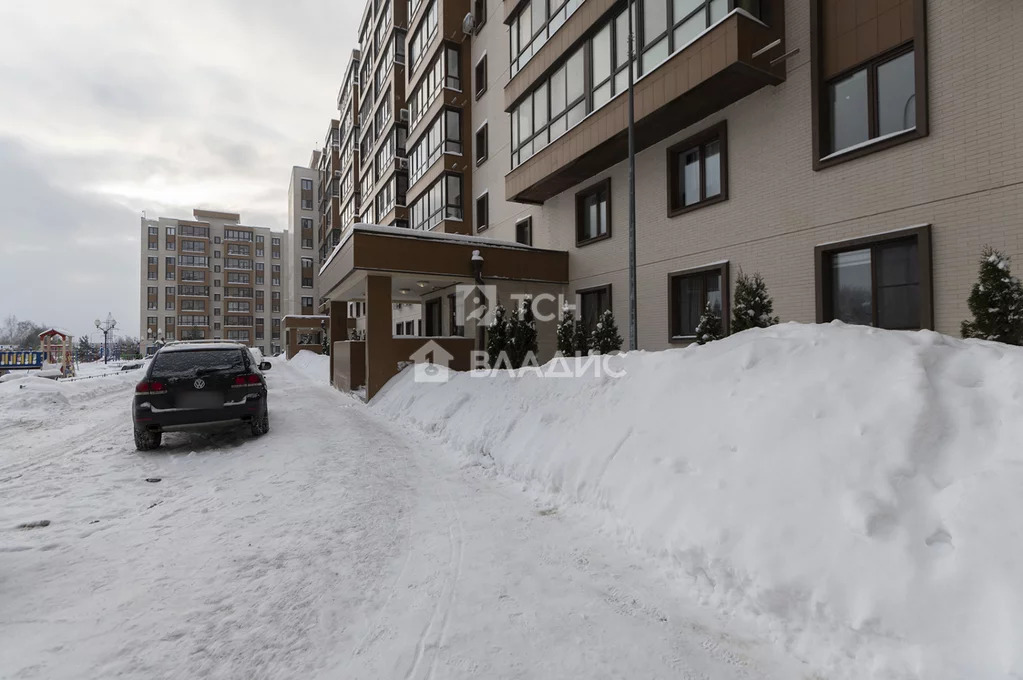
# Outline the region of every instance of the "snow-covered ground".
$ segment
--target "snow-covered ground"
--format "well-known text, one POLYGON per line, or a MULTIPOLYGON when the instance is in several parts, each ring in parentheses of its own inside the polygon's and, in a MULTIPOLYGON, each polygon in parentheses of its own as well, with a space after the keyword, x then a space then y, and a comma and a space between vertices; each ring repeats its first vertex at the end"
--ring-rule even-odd
POLYGON ((810 678, 807 668, 762 642, 740 621, 723 619, 688 598, 689 585, 664 574, 659 560, 622 548, 600 531, 602 519, 584 507, 550 500, 446 450, 406 423, 405 415, 365 405, 279 359, 269 373, 272 431, 258 440, 243 433, 167 435, 163 449, 144 455, 133 450, 128 408, 137 371, 61 383, 28 376, 0 384, 0 678, 106 678, 487 678, 810 678))
POLYGON ((625 375, 568 379, 540 378, 530 371, 487 378, 457 373, 445 384, 414 384, 412 371, 397 377, 373 403, 374 410, 395 419, 410 420, 461 455, 462 464, 475 464, 523 482, 556 505, 605 519, 608 529, 664 566, 677 581, 668 598, 687 591, 806 662, 816 678, 1023 679, 1023 350, 980 341, 960 341, 930 332, 890 332, 855 326, 786 324, 697 347, 653 353, 636 352, 613 359, 612 369, 625 375))

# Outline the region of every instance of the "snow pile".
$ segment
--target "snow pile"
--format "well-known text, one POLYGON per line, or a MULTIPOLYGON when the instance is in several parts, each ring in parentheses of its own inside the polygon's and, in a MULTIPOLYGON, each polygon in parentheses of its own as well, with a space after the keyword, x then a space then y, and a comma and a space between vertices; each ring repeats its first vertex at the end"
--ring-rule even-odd
POLYGON ((852 326, 787 324, 745 332, 706 346, 652 353, 636 352, 613 359, 626 375, 560 379, 500 371, 495 378, 463 373, 444 384, 415 383, 412 370, 401 373, 373 403, 385 415, 415 422, 474 459, 566 499, 601 508, 632 541, 666 561, 707 604, 755 620, 765 632, 827 678, 999 678, 1023 674, 1023 464, 1023 350, 981 341, 960 341, 931 332, 899 333, 852 326))
POLYGON ((308 350, 301 350, 287 362, 289 365, 296 368, 302 373, 313 380, 320 383, 330 384, 330 360, 329 356, 318 354, 308 350))
MULTIPOLYGON (((132 384, 140 378, 140 369, 103 375, 97 377, 56 380, 41 377, 37 374, 12 375, 0 383, 0 429, 4 423, 2 418, 6 412, 15 412, 26 411, 51 417, 80 408, 88 408, 91 401, 97 397, 111 392, 123 389, 126 384, 132 384)), ((130 405, 127 401, 124 406, 126 414, 130 405)))

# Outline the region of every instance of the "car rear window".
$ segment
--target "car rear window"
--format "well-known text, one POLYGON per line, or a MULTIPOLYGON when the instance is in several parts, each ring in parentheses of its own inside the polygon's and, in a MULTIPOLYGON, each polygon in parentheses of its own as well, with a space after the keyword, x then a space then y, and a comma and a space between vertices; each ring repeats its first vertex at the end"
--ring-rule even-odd
POLYGON ((242 371, 245 367, 243 355, 239 349, 204 349, 158 353, 154 359, 150 377, 157 378, 187 377, 210 373, 232 371, 242 371))

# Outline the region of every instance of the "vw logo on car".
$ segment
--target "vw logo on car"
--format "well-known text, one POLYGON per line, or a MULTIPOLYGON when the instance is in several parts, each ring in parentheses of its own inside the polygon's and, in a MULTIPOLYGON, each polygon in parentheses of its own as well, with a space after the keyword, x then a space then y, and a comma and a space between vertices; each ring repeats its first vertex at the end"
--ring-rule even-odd
POLYGON ((195 389, 200 390, 204 388, 205 386, 205 382, 204 380, 200 378, 201 379, 196 379, 193 384, 195 388, 195 389))

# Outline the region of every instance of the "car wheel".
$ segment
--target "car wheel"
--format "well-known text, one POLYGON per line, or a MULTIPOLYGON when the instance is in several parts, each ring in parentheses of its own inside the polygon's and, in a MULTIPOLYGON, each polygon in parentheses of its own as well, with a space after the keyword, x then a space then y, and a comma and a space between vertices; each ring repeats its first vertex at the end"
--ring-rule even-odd
POLYGON ((253 436, 260 436, 266 434, 269 430, 269 419, 268 408, 265 407, 260 417, 252 421, 251 428, 253 436))
POLYGON ((148 430, 142 428, 134 427, 134 439, 137 450, 142 451, 146 451, 156 449, 161 445, 162 437, 162 433, 148 430))

